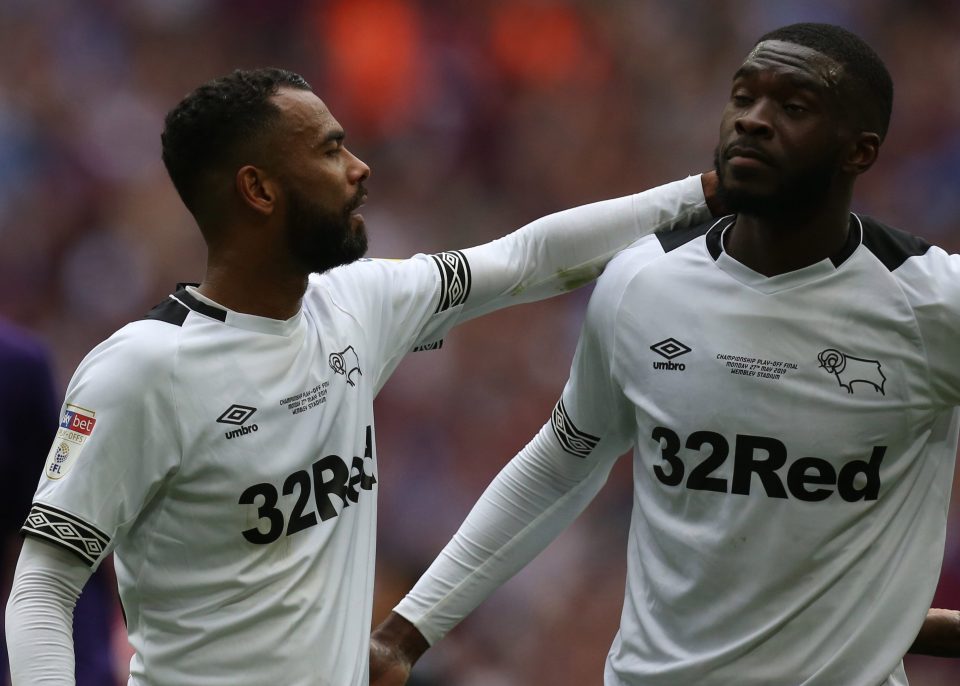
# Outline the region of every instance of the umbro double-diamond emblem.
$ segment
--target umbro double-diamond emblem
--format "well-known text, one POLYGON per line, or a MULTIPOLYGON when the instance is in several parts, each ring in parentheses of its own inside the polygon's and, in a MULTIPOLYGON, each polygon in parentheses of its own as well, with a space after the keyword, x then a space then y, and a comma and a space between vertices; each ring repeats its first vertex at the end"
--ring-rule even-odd
POLYGON ((672 361, 676 358, 691 352, 691 348, 676 339, 671 337, 663 340, 650 346, 650 349, 655 352, 667 361, 657 361, 653 362, 653 368, 659 370, 672 370, 681 371, 685 370, 685 364, 672 361))
POLYGON ((251 424, 247 426, 246 423, 258 409, 254 407, 236 404, 233 404, 219 416, 216 421, 223 424, 236 425, 237 429, 225 432, 224 436, 227 439, 248 435, 257 431, 259 427, 256 423, 251 424))

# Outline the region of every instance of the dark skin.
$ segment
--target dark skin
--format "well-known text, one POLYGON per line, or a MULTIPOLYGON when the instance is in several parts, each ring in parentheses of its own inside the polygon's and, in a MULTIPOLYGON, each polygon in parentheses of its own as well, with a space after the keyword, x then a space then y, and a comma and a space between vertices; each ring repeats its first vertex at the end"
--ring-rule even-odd
MULTIPOLYGON (((234 311, 281 320, 289 319, 298 313, 311 270, 292 251, 285 235, 291 195, 298 192, 333 212, 341 211, 355 200, 361 184, 369 177, 371 169, 343 146, 344 130, 319 98, 310 91, 282 88, 271 99, 281 112, 279 124, 264 135, 262 161, 258 164, 245 164, 237 169, 211 173, 208 181, 212 200, 210 210, 201 214, 199 220, 208 244, 207 272, 199 290, 205 296, 234 311)), ((363 231, 363 217, 355 212, 350 215, 351 230, 363 231)))
MULTIPOLYGON (((865 128, 855 105, 855 90, 839 63, 814 50, 782 41, 764 41, 757 45, 734 76, 730 98, 721 119, 718 167, 723 186, 736 197, 790 199, 798 182, 815 177, 815 192, 806 193, 804 203, 755 202, 752 209, 738 209, 735 223, 726 233, 725 249, 730 256, 759 273, 770 277, 807 267, 838 253, 847 242, 854 181, 877 161, 882 136, 865 128)), ((393 611, 372 633, 370 652, 370 686, 402 686, 407 683, 413 665, 430 646, 417 627, 393 611)), ((960 611, 931 609, 909 653, 944 657, 960 657, 960 611)), ((708 203, 716 216, 734 207, 723 207, 724 199, 715 197, 717 177, 702 176, 708 203)))
POLYGON ((420 632, 407 620, 393 612, 376 628, 371 636, 370 651, 370 686, 402 686, 407 683, 413 666, 416 662, 430 646, 420 632))
POLYGON ((944 609, 930 609, 918 635, 909 652, 914 654, 938 657, 948 657, 955 658, 960 657, 960 611, 944 609))
POLYGON ((739 212, 734 227, 728 232, 726 248, 730 255, 761 274, 772 276, 803 268, 827 258, 839 251, 846 242, 854 180, 877 160, 881 139, 877 133, 861 130, 847 105, 851 89, 841 67, 832 59, 806 47, 780 41, 766 41, 757 45, 734 77, 731 96, 723 112, 720 130, 720 170, 724 185, 737 192, 763 196, 785 191, 792 175, 815 169, 835 158, 836 165, 825 192, 816 204, 782 213, 739 212))

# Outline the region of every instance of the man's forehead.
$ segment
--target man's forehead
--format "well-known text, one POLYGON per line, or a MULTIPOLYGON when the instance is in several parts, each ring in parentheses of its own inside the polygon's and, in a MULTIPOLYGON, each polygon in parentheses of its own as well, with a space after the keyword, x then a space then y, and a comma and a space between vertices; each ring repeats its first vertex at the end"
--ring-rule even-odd
POLYGON ((831 57, 812 48, 794 43, 778 40, 766 40, 759 43, 751 50, 736 75, 760 72, 774 72, 810 80, 812 85, 818 83, 825 88, 834 89, 839 86, 844 75, 843 66, 831 57))
POLYGON ((313 91, 290 88, 280 88, 276 94, 271 98, 273 102, 280 110, 285 120, 296 130, 310 129, 322 134, 332 130, 341 130, 341 126, 320 98, 313 91))

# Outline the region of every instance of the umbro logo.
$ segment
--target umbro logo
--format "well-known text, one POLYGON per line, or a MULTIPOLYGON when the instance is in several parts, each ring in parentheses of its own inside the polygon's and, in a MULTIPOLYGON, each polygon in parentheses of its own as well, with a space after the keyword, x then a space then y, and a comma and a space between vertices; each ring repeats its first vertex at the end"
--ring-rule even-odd
POLYGON ((668 361, 664 362, 658 361, 653 362, 653 368, 659 370, 674 370, 681 371, 685 370, 685 364, 673 362, 674 359, 693 351, 690 347, 672 337, 663 340, 650 346, 650 349, 668 361))
POLYGON ((216 421, 220 423, 234 425, 239 427, 238 429, 227 431, 224 435, 226 439, 247 435, 258 430, 258 425, 254 423, 248 426, 243 426, 258 409, 253 407, 236 404, 233 404, 219 416, 216 421))
POLYGON ((243 425, 257 410, 257 408, 241 405, 233 404, 218 417, 216 421, 220 423, 238 425, 243 425))

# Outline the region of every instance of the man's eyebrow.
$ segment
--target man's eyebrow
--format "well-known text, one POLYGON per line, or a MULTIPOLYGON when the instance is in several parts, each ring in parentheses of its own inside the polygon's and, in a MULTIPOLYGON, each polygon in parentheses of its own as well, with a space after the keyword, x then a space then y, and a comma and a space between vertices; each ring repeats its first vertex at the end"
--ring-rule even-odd
POLYGON ((345 132, 339 129, 335 129, 327 133, 327 134, 320 142, 321 145, 325 145, 329 143, 334 142, 342 143, 345 138, 345 132))

